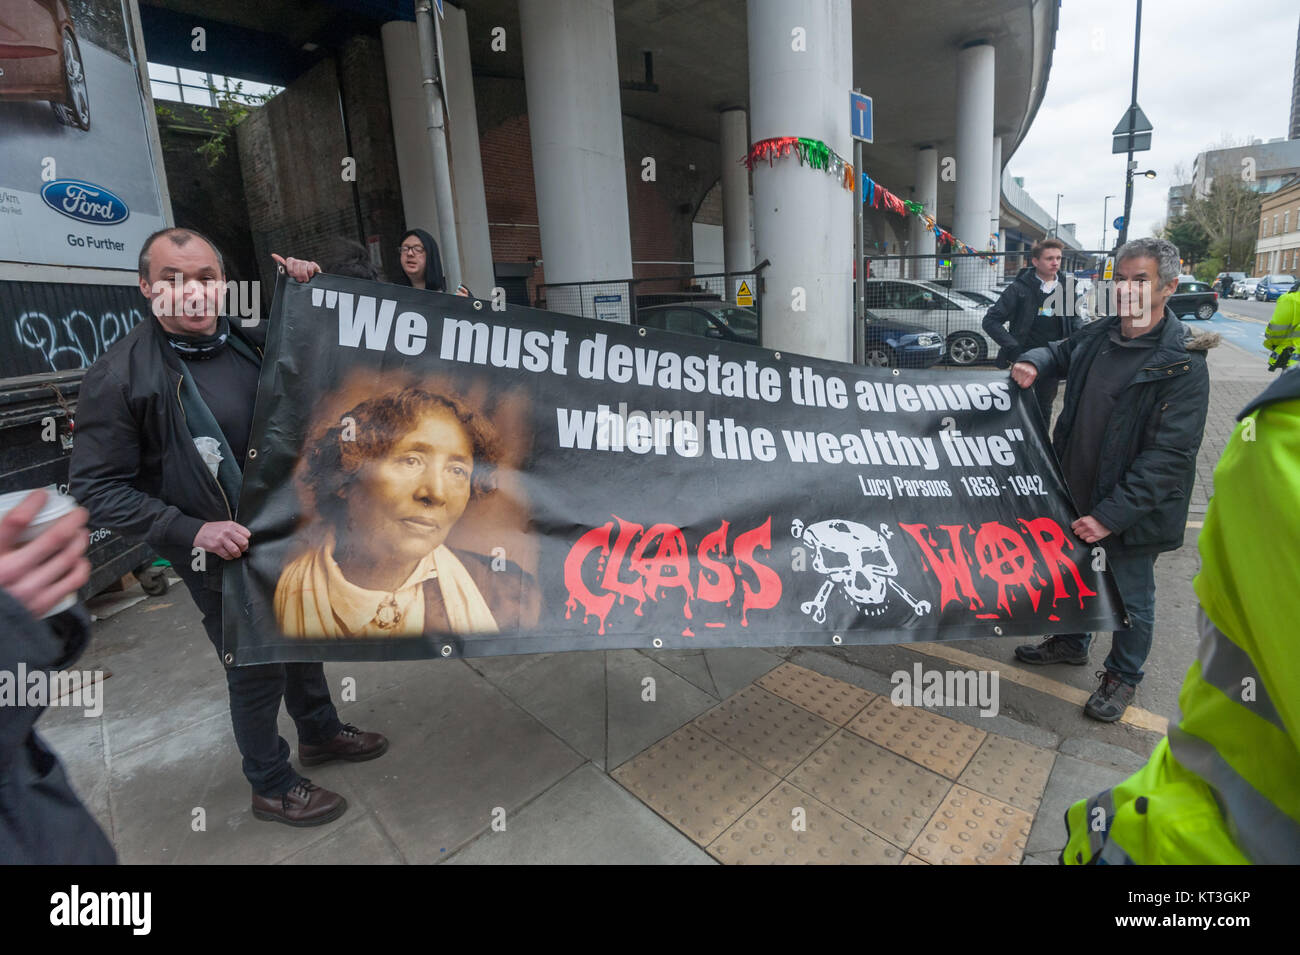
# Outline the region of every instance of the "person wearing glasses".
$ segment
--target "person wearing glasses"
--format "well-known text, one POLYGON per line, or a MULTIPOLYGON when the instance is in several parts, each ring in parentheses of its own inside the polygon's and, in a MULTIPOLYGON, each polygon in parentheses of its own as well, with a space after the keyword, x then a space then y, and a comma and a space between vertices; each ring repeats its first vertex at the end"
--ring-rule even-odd
MULTIPOLYGON (((404 235, 398 250, 400 269, 395 283, 421 289, 443 292, 447 291, 445 277, 438 245, 429 233, 421 229, 410 229, 404 235)), ((454 293, 461 296, 471 296, 470 290, 461 284, 454 293)))

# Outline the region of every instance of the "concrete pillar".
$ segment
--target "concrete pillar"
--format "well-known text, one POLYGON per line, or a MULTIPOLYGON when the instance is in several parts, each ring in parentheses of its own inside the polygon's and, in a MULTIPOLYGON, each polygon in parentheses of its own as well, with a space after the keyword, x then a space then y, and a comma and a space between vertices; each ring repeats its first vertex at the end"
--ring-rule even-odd
POLYGON ((1000 231, 1001 176, 1002 166, 1002 137, 996 135, 993 139, 992 158, 991 197, 991 215, 989 233, 997 236, 995 249, 1001 251, 1004 247, 1000 231))
MULTIPOLYGON (((984 41, 975 41, 959 51, 957 58, 956 101, 955 209, 952 230, 954 237, 978 249, 986 245, 991 218, 990 189, 993 142, 995 76, 995 55, 993 46, 984 41)), ((977 258, 954 258, 953 288, 978 288, 987 264, 977 258)))
MULTIPOLYGON (((531 145, 545 277, 548 284, 632 278, 630 237, 613 0, 520 0, 519 8, 531 145)), ((619 312, 627 320, 626 302, 619 312)))
MULTIPOLYGON (((762 331, 762 345, 842 362, 852 361, 853 203, 861 197, 844 189, 836 177, 800 165, 793 156, 755 167, 753 175, 757 258, 772 261, 765 273, 762 331), (805 308, 795 311, 801 297, 805 308)), ((852 157, 849 96, 852 87, 851 0, 747 0, 751 138, 755 141, 782 136, 805 136, 820 139, 841 156, 852 157)))
MULTIPOLYGON (((495 282, 470 65, 465 13, 448 4, 442 26, 444 59, 442 63, 448 106, 447 121, 455 217, 460 253, 459 276, 478 297, 488 297, 495 282)), ((391 114, 406 228, 423 228, 437 237, 439 211, 434 193, 433 160, 429 139, 416 24, 395 20, 382 26, 381 31, 391 114)))
MULTIPOLYGON (((914 179, 915 185, 915 201, 923 205, 927 214, 937 217, 938 173, 938 151, 932 146, 925 146, 917 149, 914 179)), ((918 255, 928 255, 933 258, 913 260, 912 276, 929 280, 935 277, 935 266, 936 240, 934 234, 919 217, 912 216, 910 225, 912 252, 918 255)))
MULTIPOLYGON (((721 180, 724 224, 724 269, 728 274, 746 271, 753 267, 751 236, 751 204, 749 190, 749 173, 740 160, 746 155, 749 145, 747 112, 741 108, 724 110, 720 115, 721 180)), ((734 298, 734 282, 726 291, 726 299, 734 298)))
POLYGON ((444 63, 453 185, 462 269, 462 281, 480 298, 488 297, 495 280, 471 68, 466 15, 463 10, 444 3, 445 17, 442 24, 444 63))

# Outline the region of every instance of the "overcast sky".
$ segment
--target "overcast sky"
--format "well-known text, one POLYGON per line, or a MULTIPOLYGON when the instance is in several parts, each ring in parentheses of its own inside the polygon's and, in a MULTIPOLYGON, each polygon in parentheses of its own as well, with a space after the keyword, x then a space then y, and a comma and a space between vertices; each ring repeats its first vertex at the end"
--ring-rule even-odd
MULTIPOLYGON (((1136 178, 1130 239, 1148 235, 1163 219, 1174 167, 1180 163, 1189 171, 1196 153, 1230 135, 1233 139, 1287 137, 1299 15, 1296 0, 1144 0, 1137 100, 1154 128, 1151 151, 1135 153, 1139 172, 1155 168, 1158 179, 1136 178)), ((1101 239, 1103 196, 1114 195, 1108 206, 1108 229, 1122 210, 1126 155, 1111 155, 1111 132, 1131 101, 1135 0, 1064 0, 1046 95, 1025 141, 1008 163, 1012 175, 1025 177, 1025 188, 1051 215, 1060 191, 1062 223, 1078 222, 1076 233, 1085 248, 1095 248, 1101 239)))

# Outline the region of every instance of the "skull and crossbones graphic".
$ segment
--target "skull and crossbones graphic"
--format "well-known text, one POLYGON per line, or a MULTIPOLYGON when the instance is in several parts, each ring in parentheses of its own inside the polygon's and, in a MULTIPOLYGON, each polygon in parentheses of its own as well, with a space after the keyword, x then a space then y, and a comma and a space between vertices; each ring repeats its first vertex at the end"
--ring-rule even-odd
POLYGON ((878 616, 886 611, 889 588, 900 595, 918 616, 931 612, 929 601, 914 599, 895 579, 898 569, 887 544, 894 534, 885 523, 879 524, 879 532, 865 525, 841 519, 830 519, 807 526, 797 519, 792 522, 791 533, 797 540, 815 550, 811 569, 826 577, 813 600, 801 604, 801 610, 819 624, 825 622, 827 602, 837 585, 860 612, 868 616, 878 616))

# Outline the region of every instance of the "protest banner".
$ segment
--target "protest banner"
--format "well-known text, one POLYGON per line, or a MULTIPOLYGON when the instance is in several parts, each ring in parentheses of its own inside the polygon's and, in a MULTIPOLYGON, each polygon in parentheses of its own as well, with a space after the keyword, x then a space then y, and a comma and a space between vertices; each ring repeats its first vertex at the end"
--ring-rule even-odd
POLYGON ((252 531, 250 550, 225 568, 225 650, 237 665, 280 660, 368 660, 612 648, 875 644, 1113 629, 1123 615, 1102 546, 1087 546, 1069 531, 1076 515, 1032 404, 1005 374, 974 370, 901 371, 844 365, 711 338, 700 338, 320 274, 307 285, 281 280, 276 293, 237 518, 252 531))

